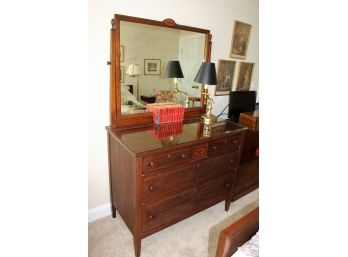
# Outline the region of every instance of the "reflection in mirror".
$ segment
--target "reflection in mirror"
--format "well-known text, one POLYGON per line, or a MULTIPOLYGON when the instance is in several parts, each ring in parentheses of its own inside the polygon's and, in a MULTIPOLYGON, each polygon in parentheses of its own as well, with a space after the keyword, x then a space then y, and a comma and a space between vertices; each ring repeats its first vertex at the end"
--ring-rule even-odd
POLYGON ((185 96, 185 106, 183 107, 189 107, 189 97, 188 93, 184 92, 180 90, 179 89, 177 83, 178 85, 178 79, 180 78, 184 78, 180 64, 180 62, 178 61, 168 61, 167 67, 165 72, 164 75, 165 78, 173 78, 174 85, 173 96, 174 102, 178 102, 178 93, 184 94, 185 96))
POLYGON ((201 84, 194 82, 194 78, 204 58, 206 34, 158 26, 136 23, 125 21, 120 21, 120 44, 123 48, 123 60, 120 64, 127 72, 121 85, 121 115, 142 112, 146 112, 146 103, 162 102, 167 101, 174 101, 185 105, 186 98, 186 107, 196 107, 200 106, 201 89, 201 84), (168 77, 164 76, 166 70, 169 62, 179 60, 184 78, 178 78, 177 83, 178 88, 189 95, 189 102, 186 94, 181 93, 175 94, 175 84, 173 80, 168 77), (132 65, 138 65, 139 74, 127 73, 132 65), (133 93, 129 92, 132 87, 133 93))

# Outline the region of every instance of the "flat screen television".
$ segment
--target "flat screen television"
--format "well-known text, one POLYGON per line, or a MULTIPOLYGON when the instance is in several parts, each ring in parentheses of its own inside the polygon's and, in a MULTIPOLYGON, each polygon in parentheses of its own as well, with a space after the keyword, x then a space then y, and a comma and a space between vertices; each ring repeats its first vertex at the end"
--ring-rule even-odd
POLYGON ((255 111, 256 99, 256 91, 232 91, 230 92, 229 101, 229 109, 228 116, 231 121, 235 122, 239 122, 239 114, 242 112, 250 112, 255 111))

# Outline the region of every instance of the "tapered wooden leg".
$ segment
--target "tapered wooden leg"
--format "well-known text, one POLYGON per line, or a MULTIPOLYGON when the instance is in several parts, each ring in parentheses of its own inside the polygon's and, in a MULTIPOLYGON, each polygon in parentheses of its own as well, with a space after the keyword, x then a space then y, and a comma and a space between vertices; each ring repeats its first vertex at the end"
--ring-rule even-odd
POLYGON ((141 245, 141 238, 138 238, 134 236, 134 243, 135 255, 136 257, 140 257, 141 245))
POLYGON ((112 217, 115 218, 116 218, 116 209, 112 203, 112 217))
POLYGON ((225 201, 225 211, 228 211, 229 210, 233 195, 233 188, 231 188, 225 201))
POLYGON ((228 211, 231 203, 231 199, 229 197, 226 201, 225 199, 225 211, 228 211))
POLYGON ((233 173, 233 179, 231 188, 229 192, 226 200, 225 201, 225 211, 228 211, 230 207, 230 205, 233 199, 235 186, 236 185, 237 175, 237 168, 234 168, 233 173))
POLYGON ((112 217, 115 218, 116 218, 116 209, 113 203, 113 195, 112 178, 112 173, 111 160, 110 137, 109 133, 107 134, 108 148, 108 159, 109 177, 109 181, 110 199, 112 211, 112 217))

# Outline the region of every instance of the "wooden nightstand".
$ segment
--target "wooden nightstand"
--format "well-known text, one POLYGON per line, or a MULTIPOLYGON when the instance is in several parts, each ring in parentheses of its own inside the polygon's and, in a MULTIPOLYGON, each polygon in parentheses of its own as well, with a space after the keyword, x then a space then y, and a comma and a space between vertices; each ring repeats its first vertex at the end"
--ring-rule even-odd
POLYGON ((253 111, 255 112, 250 112, 240 113, 239 122, 241 124, 249 128, 251 131, 256 132, 259 130, 259 112, 257 111, 253 111))
POLYGON ((235 189, 233 195, 233 201, 234 201, 259 187, 259 159, 258 155, 259 143, 259 115, 258 111, 241 113, 240 112, 239 123, 249 128, 248 132, 246 133, 244 142, 242 146, 242 151, 240 163, 240 167, 238 169, 235 189))

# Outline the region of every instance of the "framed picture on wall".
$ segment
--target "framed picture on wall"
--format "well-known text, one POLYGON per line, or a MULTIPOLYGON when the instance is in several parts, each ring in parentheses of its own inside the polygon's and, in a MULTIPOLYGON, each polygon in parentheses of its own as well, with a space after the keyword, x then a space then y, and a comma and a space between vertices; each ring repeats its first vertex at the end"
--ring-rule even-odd
POLYGON ((228 95, 229 93, 232 89, 234 78, 236 63, 236 61, 226 60, 219 60, 218 62, 218 66, 217 83, 215 93, 216 96, 223 95, 228 95))
POLYGON ((159 59, 144 59, 144 75, 160 75, 161 71, 161 60, 159 59))
POLYGON ((246 57, 247 49, 252 25, 238 21, 234 20, 234 27, 232 35, 232 41, 231 45, 230 56, 228 56, 232 58, 236 58, 245 59, 246 57))
POLYGON ((124 66, 120 66, 120 82, 123 83, 124 81, 124 66))
POLYGON ((254 63, 242 62, 239 65, 237 81, 236 86, 236 91, 249 91, 250 89, 251 82, 254 63))
POLYGON ((124 47, 122 44, 120 47, 120 61, 123 62, 124 62, 124 47))

